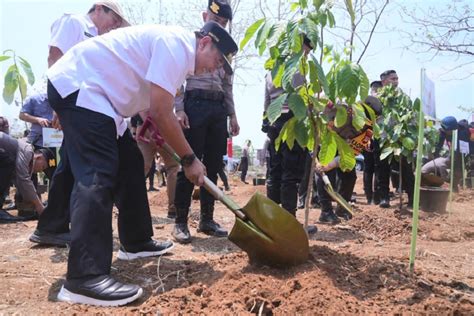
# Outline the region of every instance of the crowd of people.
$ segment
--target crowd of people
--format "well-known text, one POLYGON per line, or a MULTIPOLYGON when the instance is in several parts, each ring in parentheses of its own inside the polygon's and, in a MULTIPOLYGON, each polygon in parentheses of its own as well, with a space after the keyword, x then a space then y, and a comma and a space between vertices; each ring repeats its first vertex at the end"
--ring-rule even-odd
MULTIPOLYGON (((166 254, 175 246, 172 242, 154 240, 145 179, 149 178, 149 191, 155 190, 153 178, 157 169, 161 172, 168 199, 167 216, 175 221, 172 236, 176 242, 186 244, 192 241, 188 223, 193 188, 203 184, 205 175, 215 184, 219 174, 224 182, 225 190, 229 189, 222 158, 226 153, 227 137, 239 135, 240 129, 235 109, 232 88, 233 71, 229 61, 239 48, 226 29, 233 16, 230 5, 225 0, 210 0, 202 15, 203 27, 194 33, 175 26, 149 25, 130 26, 118 4, 111 0, 94 2, 87 14, 65 14, 52 24, 48 56, 47 91, 29 98, 21 110, 20 119, 31 123, 31 130, 26 141, 9 136, 7 119, 0 117, 0 206, 8 196, 8 190, 13 182, 21 199, 30 202, 39 218, 37 225, 29 240, 35 243, 69 248, 66 280, 58 294, 59 301, 106 306, 120 306, 134 301, 143 294, 143 289, 136 285, 119 282, 111 275, 112 251, 112 206, 118 208, 118 234, 121 245, 117 255, 121 261, 166 254), (141 141, 139 137, 143 123, 147 118, 159 127, 160 133, 181 159, 180 164, 167 152, 152 142, 141 141), (55 148, 43 147, 42 131, 45 126, 63 130, 64 138, 57 156, 55 148), (49 181, 48 202, 41 201, 35 176, 41 170, 49 181)), ((303 207, 310 177, 308 167, 316 155, 296 144, 291 148, 284 142, 277 150, 274 144, 283 126, 293 115, 285 103, 279 118, 272 125, 265 119, 262 129, 267 135, 267 196, 295 216, 297 209, 303 207)), ((350 201, 356 180, 356 171, 342 172, 337 156, 329 165, 318 164, 311 203, 322 207, 319 222, 332 224, 351 219, 351 213, 338 206, 334 211, 332 200, 324 188, 323 174, 327 175, 342 196, 350 201)), ((377 140, 365 148, 364 188, 368 202, 386 208, 390 206, 389 183, 391 169, 387 160, 381 160, 377 140)), ((215 198, 202 187, 199 194, 200 216, 198 231, 216 237, 225 237, 229 233, 214 220, 215 198)), ((364 101, 376 114, 380 115, 382 106, 377 97, 377 88, 388 85, 398 87, 398 76, 394 70, 381 73, 380 80, 371 84, 373 96, 364 101)), ((409 206, 413 200, 413 166, 404 161, 401 171, 404 175, 403 189, 408 193, 409 206)), ((265 109, 284 91, 274 86, 269 72, 265 86, 265 109)), ((446 117, 442 122, 440 149, 452 130, 465 126, 446 117)), ((244 147, 240 164, 242 182, 246 184, 251 142, 247 141, 244 147)), ((26 219, 12 216, 2 209, 0 219, 7 222, 26 219)), ((344 135, 349 141, 362 133, 349 128, 344 135)), ((305 37, 304 44, 305 55, 311 53, 312 43, 305 37)), ((296 72, 293 83, 296 87, 305 78, 296 72)), ((362 132, 370 133, 371 127, 369 123, 362 132)), ((455 156, 457 167, 460 158, 455 156)), ((436 162, 436 168, 444 165, 436 162)))

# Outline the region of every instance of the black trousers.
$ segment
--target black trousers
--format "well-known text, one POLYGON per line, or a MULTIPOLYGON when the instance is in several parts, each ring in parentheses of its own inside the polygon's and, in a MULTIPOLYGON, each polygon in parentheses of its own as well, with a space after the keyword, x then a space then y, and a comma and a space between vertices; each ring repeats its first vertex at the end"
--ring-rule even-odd
MULTIPOLYGON (((352 196, 353 191, 356 181, 357 177, 356 173, 355 168, 348 172, 344 172, 338 168, 330 171, 326 173, 333 187, 346 201, 350 201, 352 196)), ((317 186, 319 198, 321 206, 321 212, 327 212, 332 211, 332 199, 329 195, 325 189, 325 185, 321 175, 317 174, 317 186)))
POLYGON ((269 151, 269 166, 267 184, 267 197, 279 204, 290 213, 295 214, 297 208, 298 186, 303 176, 307 152, 295 142, 291 150, 286 143, 281 143, 278 152, 275 147, 275 141, 279 134, 283 125, 292 116, 286 115, 282 115, 273 125, 269 127, 268 136, 270 138, 269 151))
POLYGON ((248 164, 249 166, 248 158, 246 157, 241 157, 240 167, 241 173, 241 181, 245 181, 248 170, 248 164))
MULTIPOLYGON (((304 173, 298 188, 298 193, 300 201, 303 205, 304 205, 306 198, 308 189, 308 185, 310 176, 310 171, 312 162, 312 158, 310 153, 307 152, 306 155, 305 162, 305 166, 304 173)), ((312 184, 313 188, 312 192, 311 203, 319 202, 319 200, 317 194, 317 187, 316 182, 313 178, 312 184)))
POLYGON ((228 188, 229 186, 228 179, 226 174, 224 170, 224 166, 223 166, 218 170, 218 174, 220 178, 223 183, 225 188, 228 188))
POLYGON ((62 99, 53 86, 48 81, 48 97, 51 105, 58 115, 63 128, 67 158, 74 181, 70 197, 71 223, 71 242, 68 261, 67 279, 91 277, 98 275, 109 274, 112 260, 112 208, 114 201, 119 211, 118 220, 118 231, 120 240, 123 245, 132 245, 149 240, 153 233, 145 183, 143 158, 129 130, 122 136, 117 138, 116 128, 113 118, 76 106, 78 91, 62 99))
MULTIPOLYGON (((390 156, 385 159, 380 161, 379 171, 378 178, 378 187, 380 194, 381 199, 389 199, 389 188, 390 178, 392 166, 400 163, 394 159, 390 162, 389 161, 390 156)), ((400 159, 402 159, 401 171, 402 175, 402 189, 408 193, 409 201, 413 201, 414 187, 415 178, 412 164, 408 162, 406 158, 402 156, 400 159)))
POLYGON ((12 157, 5 152, 0 149, 0 209, 2 209, 3 204, 8 194, 9 189, 12 183, 13 178, 15 169, 16 162, 12 158, 12 157))
MULTIPOLYGON (((214 183, 217 183, 217 175, 222 166, 222 157, 226 152, 226 147, 228 134, 227 129, 227 111, 222 101, 207 100, 195 98, 185 98, 185 111, 189 120, 190 128, 184 131, 186 139, 190 145, 198 159, 201 159, 206 168, 208 178, 214 183)), ((177 181, 175 199, 175 205, 177 209, 186 210, 190 207, 191 201, 191 197, 194 186, 185 176, 182 170, 177 174, 177 181)), ((215 200, 213 196, 203 188, 200 188, 200 196, 201 210, 214 207, 215 200)))
POLYGON ((379 171, 378 169, 380 164, 379 157, 374 150, 374 147, 372 147, 372 151, 369 152, 365 151, 362 153, 364 157, 364 162, 363 181, 364 191, 367 198, 371 200, 379 194, 378 189, 377 191, 378 185, 378 177, 379 171))

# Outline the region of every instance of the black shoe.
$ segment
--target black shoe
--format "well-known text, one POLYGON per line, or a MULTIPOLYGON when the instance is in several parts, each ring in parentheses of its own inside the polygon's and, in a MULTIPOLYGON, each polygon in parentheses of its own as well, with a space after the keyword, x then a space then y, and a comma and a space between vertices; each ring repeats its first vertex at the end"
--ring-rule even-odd
POLYGON ((300 209, 304 209, 305 207, 305 202, 303 201, 302 203, 300 200, 300 204, 299 202, 297 208, 300 209))
POLYGON ((312 235, 316 233, 317 233, 318 230, 316 226, 314 225, 308 225, 305 230, 308 235, 312 235))
POLYGON ((159 190, 153 187, 151 187, 147 190, 150 191, 159 191, 159 190))
POLYGON ((143 293, 142 288, 136 285, 120 283, 113 278, 107 275, 103 275, 86 281, 78 280, 66 280, 57 297, 59 301, 74 303, 86 304, 100 306, 121 306, 132 302, 139 298, 143 293))
POLYGON ((25 220, 21 217, 14 216, 4 210, 0 210, 0 222, 3 223, 11 223, 21 221, 25 220))
POLYGON ((168 210, 167 214, 167 218, 174 219, 176 218, 176 214, 177 215, 175 210, 168 210))
POLYGON ((191 242, 191 236, 188 228, 186 223, 176 223, 172 233, 172 235, 177 242, 182 244, 186 244, 191 242))
POLYGON ((225 186, 225 191, 230 191, 230 187, 229 186, 225 186))
POLYGON ((320 216, 319 218, 319 222, 333 225, 336 224, 340 223, 340 222, 339 218, 335 215, 333 211, 332 210, 330 211, 322 211, 320 216))
POLYGON ((373 201, 370 197, 370 200, 368 197, 367 200, 367 205, 371 205, 373 201))
POLYGON ((3 210, 7 211, 17 209, 17 207, 15 203, 16 202, 10 202, 9 204, 4 207, 3 206, 3 210))
POLYGON ((343 208, 338 206, 335 211, 335 213, 337 216, 346 220, 351 220, 353 216, 352 215, 352 214, 345 209, 343 208))
POLYGON ((228 232, 220 227, 220 225, 213 220, 201 220, 199 224, 198 231, 198 232, 202 232, 208 235, 219 237, 226 237, 228 236, 228 232))
POLYGON ((382 208, 389 208, 390 206, 390 204, 389 199, 384 198, 382 199, 381 200, 379 206, 382 208))
POLYGON ((43 245, 49 245, 61 247, 66 247, 70 244, 71 236, 70 238, 70 233, 52 233, 41 231, 37 228, 32 235, 29 238, 30 241, 36 243, 43 245))
POLYGON ((162 255, 168 252, 174 248, 174 244, 170 241, 161 242, 151 239, 148 241, 140 244, 134 245, 121 246, 118 255, 118 259, 125 260, 133 260, 138 258, 142 258, 162 255))
POLYGON ((379 205, 380 203, 380 198, 378 196, 374 196, 373 201, 374 205, 379 205))
POLYGON ((248 184, 250 183, 244 180, 241 180, 241 182, 243 182, 244 184, 248 184))

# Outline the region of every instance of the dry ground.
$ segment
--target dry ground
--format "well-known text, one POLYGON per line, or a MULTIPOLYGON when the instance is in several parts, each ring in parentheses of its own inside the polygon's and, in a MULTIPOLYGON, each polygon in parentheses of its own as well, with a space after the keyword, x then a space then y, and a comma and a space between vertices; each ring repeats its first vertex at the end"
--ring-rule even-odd
MULTIPOLYGON (((360 174, 356 190, 358 194, 357 212, 354 219, 337 226, 317 225, 320 231, 310 238, 310 258, 307 263, 284 270, 261 266, 249 265, 246 255, 225 238, 212 238, 196 232, 199 204, 194 201, 190 227, 195 240, 189 245, 176 245, 172 254, 157 258, 124 262, 114 259, 113 272, 119 279, 140 284, 145 290, 145 295, 137 302, 129 306, 118 308, 101 308, 56 302, 55 298, 64 278, 67 261, 67 249, 41 247, 29 242, 28 238, 36 226, 36 222, 30 222, 0 225, 0 291, 2 295, 0 302, 0 314, 23 314, 27 315, 50 314, 261 314, 391 314, 474 315, 474 214, 473 191, 464 191, 457 195, 450 214, 421 213, 416 265, 414 275, 410 275, 407 268, 411 233, 411 218, 409 213, 397 214, 394 207, 386 210, 366 205, 362 193, 360 174)), ((166 218, 165 191, 149 193, 154 223, 155 237, 168 239, 174 223, 166 218)), ((255 187, 232 180, 231 197, 243 205, 256 190, 264 192, 264 186, 255 187)), ((230 230, 233 224, 233 215, 218 203, 215 219, 230 230)), ((311 209, 309 222, 316 223, 320 209, 311 209)), ((118 240, 115 232, 115 252, 118 248, 118 240)), ((299 211, 298 218, 303 222, 303 211, 299 211)))

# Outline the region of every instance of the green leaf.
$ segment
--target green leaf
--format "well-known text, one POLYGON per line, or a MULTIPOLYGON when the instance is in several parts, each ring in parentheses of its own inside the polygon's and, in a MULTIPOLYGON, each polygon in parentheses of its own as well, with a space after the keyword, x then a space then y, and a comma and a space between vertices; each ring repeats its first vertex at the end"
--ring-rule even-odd
POLYGON ((305 123, 304 121, 297 121, 294 127, 296 141, 297 141, 302 148, 307 147, 309 138, 308 132, 308 128, 305 123))
POLYGON ((415 111, 419 112, 421 111, 422 113, 421 108, 421 102, 419 98, 416 98, 414 102, 413 107, 415 111))
POLYGON ((324 92, 328 97, 330 93, 329 85, 323 69, 317 60, 312 54, 311 56, 316 68, 318 76, 318 80, 322 87, 324 92))
POLYGON ((255 22, 248 28, 247 29, 244 37, 240 44, 240 50, 242 50, 253 36, 254 36, 255 33, 259 28, 265 20, 265 18, 261 18, 263 19, 260 19, 255 22))
POLYGON ((405 137, 402 142, 403 147, 409 151, 411 151, 415 149, 415 145, 416 145, 414 140, 413 139, 409 137, 405 137))
POLYGON ((25 100, 27 95, 27 87, 26 82, 23 76, 19 75, 19 89, 22 100, 25 100))
POLYGON ((294 116, 297 120, 301 120, 305 118, 307 116, 306 114, 307 108, 302 97, 299 94, 293 93, 289 95, 288 101, 288 105, 291 111, 293 112, 294 116))
POLYGON ((283 93, 271 102, 266 112, 267 112, 268 118, 271 124, 273 124, 280 116, 282 107, 285 102, 287 98, 287 93, 283 93))
POLYGON ((5 60, 9 60, 7 59, 11 58, 11 56, 3 55, 1 56, 0 57, 0 62, 4 61, 5 60))
POLYGON ((278 61, 277 63, 278 67, 274 67, 272 71, 272 79, 273 83, 276 88, 280 88, 282 85, 282 81, 283 75, 285 68, 283 64, 278 64, 278 61))
POLYGON ((339 128, 345 125, 347 121, 347 111, 345 107, 343 106, 337 106, 337 110, 335 119, 334 123, 336 128, 339 128))
POLYGON ((313 0, 313 4, 317 11, 318 10, 319 10, 322 5, 324 2, 324 0, 313 0))
POLYGON ((364 103, 362 103, 362 105, 364 108, 369 114, 369 118, 372 124, 372 127, 375 123, 376 124, 377 119, 376 115, 374 111, 371 107, 364 103))
POLYGON ((352 105, 352 124, 354 128, 358 131, 359 131, 365 126, 366 120, 367 119, 364 111, 361 105, 359 104, 356 104, 352 105))
POLYGON ((385 159, 392 154, 393 154, 394 150, 395 149, 391 147, 387 147, 385 148, 381 151, 380 160, 384 160, 385 159))
POLYGON ((4 100, 7 104, 11 104, 13 101, 15 92, 19 85, 18 78, 18 70, 16 66, 15 65, 11 65, 8 69, 5 75, 4 80, 3 98, 4 100))
POLYGON ((364 100, 367 98, 369 92, 370 86, 369 78, 365 72, 362 67, 358 66, 359 70, 359 81, 360 79, 359 94, 361 99, 364 100))
POLYGON ((296 54, 287 61, 289 62, 286 63, 282 78, 282 87, 286 90, 292 90, 293 86, 292 87, 293 78, 294 74, 295 74, 299 67, 299 63, 302 56, 302 52, 296 54))
POLYGON ((319 42, 319 32, 317 24, 312 20, 311 19, 307 17, 303 19, 302 24, 302 28, 306 35, 309 39, 310 40, 314 50, 315 49, 316 49, 319 42))
POLYGON ((307 7, 307 0, 299 0, 300 5, 302 9, 306 9, 307 7))
POLYGON ((269 33, 272 28, 273 25, 269 24, 271 23, 265 22, 262 27, 258 30, 255 41, 255 48, 259 48, 259 53, 261 56, 266 47, 266 43, 268 36, 269 33))
POLYGON ((351 18, 351 24, 354 24, 355 19, 355 15, 354 8, 352 4, 352 0, 345 0, 345 2, 346 8, 351 18))
POLYGON ((358 93, 358 88, 360 83, 359 74, 359 70, 357 65, 351 64, 347 64, 342 67, 337 73, 336 77, 338 90, 339 94, 343 97, 354 99, 358 93))
POLYGON ((331 131, 327 131, 321 140, 321 145, 319 153, 319 158, 320 162, 322 165, 326 165, 330 163, 334 158, 336 155, 337 149, 337 145, 336 141, 334 137, 335 133, 331 131))
POLYGON ((295 139, 295 132, 294 128, 297 121, 295 117, 293 117, 287 121, 284 126, 284 129, 282 129, 281 134, 283 134, 282 137, 282 141, 286 142, 287 146, 291 149, 293 148, 295 139))
POLYGON ((329 25, 332 29, 334 27, 336 23, 335 22, 335 18, 333 14, 330 10, 327 10, 327 13, 329 25))
POLYGON ((334 134, 334 138, 337 144, 337 147, 338 153, 340 157, 339 165, 340 169, 346 172, 351 170, 355 167, 356 161, 353 150, 347 142, 337 134, 334 134))
POLYGON ((35 81, 35 79, 31 66, 24 58, 20 57, 18 57, 20 61, 20 66, 21 64, 22 68, 26 74, 28 79, 28 83, 29 85, 33 85, 35 81))

